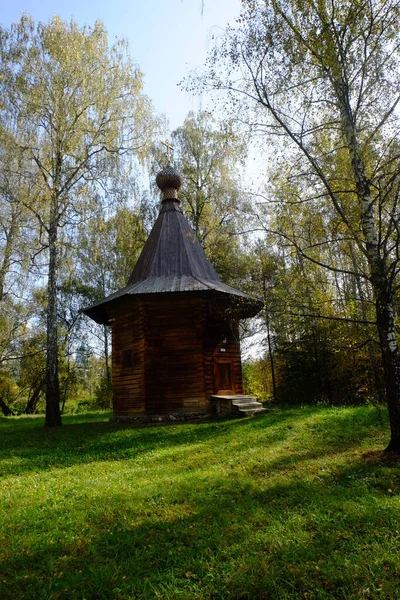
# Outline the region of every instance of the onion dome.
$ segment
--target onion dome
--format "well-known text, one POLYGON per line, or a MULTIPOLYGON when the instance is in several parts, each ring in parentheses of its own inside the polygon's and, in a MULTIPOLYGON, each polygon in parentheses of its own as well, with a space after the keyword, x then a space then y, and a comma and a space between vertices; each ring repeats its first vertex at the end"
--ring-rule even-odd
POLYGON ((167 166, 160 171, 157 175, 156 179, 156 183, 159 188, 163 193, 163 200, 178 200, 178 190, 182 187, 183 181, 182 175, 176 170, 172 166, 167 166))

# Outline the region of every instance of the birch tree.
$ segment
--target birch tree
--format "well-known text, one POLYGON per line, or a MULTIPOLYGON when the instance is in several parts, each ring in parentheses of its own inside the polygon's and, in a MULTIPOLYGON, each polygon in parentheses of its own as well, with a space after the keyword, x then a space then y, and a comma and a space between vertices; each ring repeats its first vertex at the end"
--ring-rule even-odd
POLYGON ((38 221, 48 256, 47 315, 46 425, 52 427, 61 425, 59 402, 57 316, 57 300, 60 234, 60 228, 74 226, 87 212, 86 199, 91 196, 90 190, 97 189, 97 197, 103 198, 119 168, 121 155, 134 152, 141 157, 145 154, 147 141, 153 130, 154 122, 149 101, 142 93, 143 75, 130 58, 125 41, 117 41, 113 46, 109 45, 103 24, 97 21, 93 27, 80 27, 73 21, 68 23, 55 16, 48 24, 40 23, 36 26, 30 18, 25 16, 9 30, 1 30, 0 76, 1 118, 6 125, 8 114, 16 114, 14 125, 19 132, 18 147, 30 162, 31 183, 37 189, 35 202, 29 206, 38 221))
MULTIPOLYGON (((104 214, 98 213, 79 233, 77 259, 74 266, 74 273, 71 277, 72 284, 86 306, 98 301, 127 285, 128 279, 145 242, 146 236, 141 218, 134 209, 122 204, 117 210, 114 215, 107 219, 104 214)), ((98 339, 103 350, 103 354, 107 384, 111 388, 111 362, 110 358, 111 330, 108 325, 99 325, 91 321, 89 327, 92 335, 98 339)))
POLYGON ((228 120, 218 122, 209 111, 201 111, 197 113, 189 112, 182 126, 173 132, 174 158, 178 168, 183 174, 184 182, 180 195, 183 209, 207 255, 225 281, 233 279, 238 268, 237 259, 240 254, 239 239, 237 235, 241 228, 244 215, 242 193, 240 187, 239 174, 243 169, 247 151, 245 138, 239 135, 232 123, 228 120))
MULTIPOLYGON (((395 329, 394 299, 398 283, 400 253, 399 249, 400 129, 399 118, 400 82, 399 61, 400 5, 397 0, 320 0, 243 0, 242 12, 236 27, 229 28, 210 56, 208 74, 202 82, 208 88, 225 90, 243 117, 271 140, 275 136, 280 140, 276 147, 291 178, 304 183, 299 200, 332 205, 340 221, 343 236, 350 240, 367 264, 367 270, 348 268, 348 272, 368 280, 373 290, 391 430, 388 451, 400 452, 400 361, 395 329)), ((304 258, 314 260, 309 245, 291 240, 304 258)), ((328 262, 321 265, 334 272, 339 269, 328 262)))

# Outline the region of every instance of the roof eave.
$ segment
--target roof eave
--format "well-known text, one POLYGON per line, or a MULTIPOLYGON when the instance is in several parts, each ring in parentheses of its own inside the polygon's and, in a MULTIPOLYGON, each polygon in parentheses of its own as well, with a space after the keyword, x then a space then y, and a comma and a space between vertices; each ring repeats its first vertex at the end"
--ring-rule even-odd
POLYGON ((108 325, 112 317, 113 313, 117 305, 125 303, 128 298, 136 298, 148 296, 153 296, 157 294, 190 293, 214 294, 226 300, 232 311, 236 313, 239 319, 248 318, 256 316, 263 306, 262 300, 251 296, 237 290, 237 294, 232 287, 232 292, 217 289, 210 287, 203 289, 171 290, 166 290, 162 292, 154 292, 136 293, 131 289, 136 286, 127 286, 126 288, 82 310, 83 313, 99 324, 108 325))

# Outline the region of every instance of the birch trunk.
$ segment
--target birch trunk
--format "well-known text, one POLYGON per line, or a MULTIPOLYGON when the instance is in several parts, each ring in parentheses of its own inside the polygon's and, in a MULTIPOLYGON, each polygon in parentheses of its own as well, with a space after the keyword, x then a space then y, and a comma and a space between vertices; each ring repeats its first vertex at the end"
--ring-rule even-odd
POLYGON ((58 206, 57 198, 52 198, 49 232, 49 265, 48 288, 47 329, 47 351, 46 374, 46 412, 45 425, 48 427, 56 427, 61 426, 60 399, 58 371, 58 344, 57 321, 57 262, 58 206))
MULTIPOLYGON (((393 293, 390 287, 389 277, 386 262, 380 255, 377 233, 373 215, 372 202, 368 182, 363 168, 358 173, 359 180, 356 179, 357 190, 360 201, 362 227, 366 242, 367 256, 371 277, 371 281, 375 302, 378 333, 383 364, 385 389, 390 421, 391 435, 390 441, 386 451, 400 452, 400 369, 399 350, 395 335, 393 293)), ((358 169, 361 161, 355 159, 354 163, 358 169)))
POLYGON ((364 161, 360 155, 355 125, 352 116, 345 85, 341 83, 336 87, 341 110, 343 131, 348 145, 359 204, 362 229, 370 273, 370 277, 375 301, 377 324, 384 370, 385 389, 390 421, 391 437, 386 452, 400 452, 400 361, 398 345, 395 337, 393 291, 390 282, 387 264, 378 240, 378 234, 374 216, 374 207, 364 161))

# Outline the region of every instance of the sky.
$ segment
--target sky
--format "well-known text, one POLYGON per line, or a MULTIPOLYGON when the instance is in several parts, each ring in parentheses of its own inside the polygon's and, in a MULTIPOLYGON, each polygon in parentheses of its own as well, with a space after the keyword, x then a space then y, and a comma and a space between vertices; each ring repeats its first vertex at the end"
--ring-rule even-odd
POLYGON ((81 25, 93 25, 98 18, 104 22, 111 42, 117 37, 128 39, 130 52, 145 76, 145 92, 152 100, 157 112, 166 115, 171 130, 181 125, 188 111, 207 107, 210 103, 210 97, 195 97, 179 88, 178 83, 194 69, 199 70, 205 62, 207 51, 212 47, 212 35, 221 35, 227 23, 233 23, 240 11, 240 0, 65 0, 1 0, 0 23, 6 27, 19 20, 24 12, 33 17, 36 22, 41 21, 47 22, 54 13, 67 21, 72 17, 81 25))

